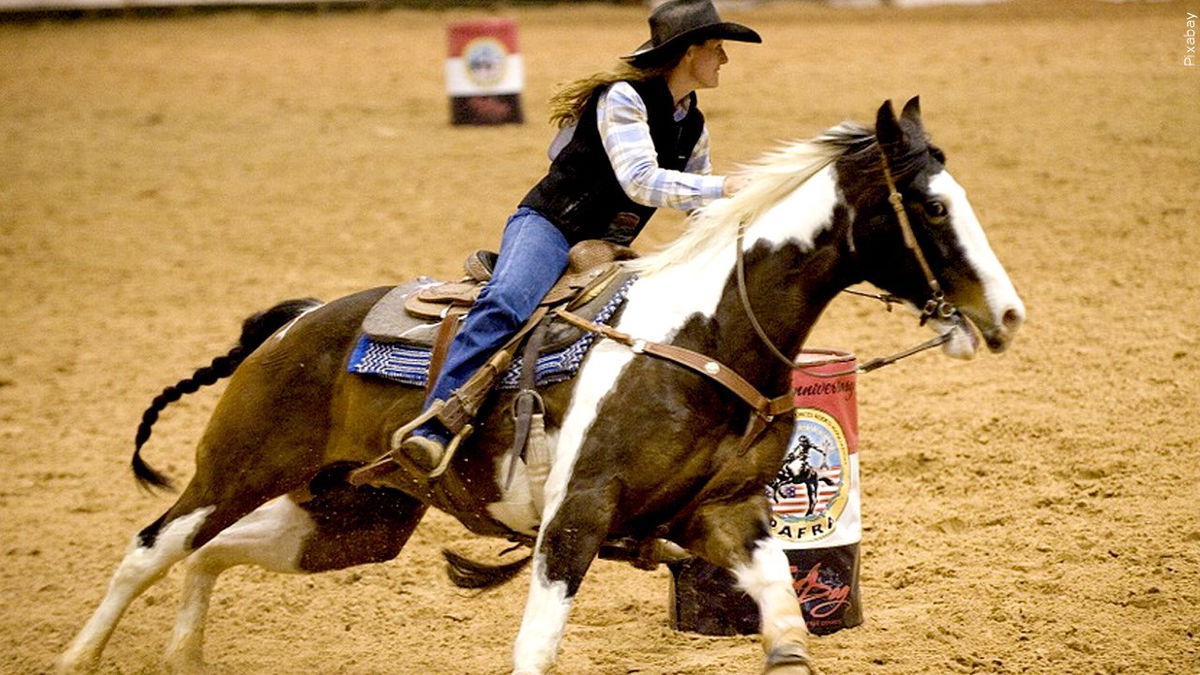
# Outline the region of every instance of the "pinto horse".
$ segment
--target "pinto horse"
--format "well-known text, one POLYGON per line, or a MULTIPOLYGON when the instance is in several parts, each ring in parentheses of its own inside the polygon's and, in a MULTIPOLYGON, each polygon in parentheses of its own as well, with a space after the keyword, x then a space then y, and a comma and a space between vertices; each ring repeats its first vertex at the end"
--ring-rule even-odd
MULTIPOLYGON (((766 673, 811 673, 805 629, 785 555, 769 532, 766 490, 783 462, 792 424, 782 414, 747 443, 743 433, 754 414, 741 397, 702 374, 605 338, 597 341, 575 378, 545 389, 546 435, 553 456, 540 517, 529 506, 529 479, 520 466, 508 482, 512 392, 499 392, 480 413, 478 429, 455 457, 449 472, 473 486, 468 499, 418 498, 396 488, 353 486, 348 475, 389 451, 391 432, 420 412, 422 391, 346 372, 347 360, 367 311, 388 289, 382 287, 329 302, 294 301, 247 320, 239 347, 156 398, 139 429, 139 452, 159 411, 178 396, 226 375, 232 376, 197 447, 195 474, 174 505, 135 536, 99 607, 58 662, 66 672, 94 666, 124 610, 176 562, 187 559, 182 605, 165 655, 169 667, 182 670, 200 666, 203 624, 214 583, 223 569, 249 563, 278 572, 311 573, 395 558, 429 506, 448 511, 475 532, 524 540, 531 545, 532 570, 526 607, 513 652, 513 673, 545 673, 554 662, 573 599, 593 559, 612 541, 669 542, 732 572, 759 607, 766 673)), ((932 317, 932 324, 953 334, 942 350, 967 359, 978 349, 977 329, 993 352, 1004 351, 1024 319, 1024 306, 985 237, 964 191, 946 170, 943 152, 929 143, 915 98, 897 116, 889 100, 879 109, 874 130, 846 122, 809 141, 784 146, 748 169, 755 177, 743 191, 693 214, 679 240, 658 252, 626 264, 638 274, 612 327, 634 337, 697 351, 739 374, 760 392, 781 396, 789 390, 790 366, 767 350, 797 355, 823 309, 845 287, 866 280, 916 308, 928 304, 933 284, 957 310, 932 317)), ((142 482, 166 482, 134 453, 133 468, 142 482)))

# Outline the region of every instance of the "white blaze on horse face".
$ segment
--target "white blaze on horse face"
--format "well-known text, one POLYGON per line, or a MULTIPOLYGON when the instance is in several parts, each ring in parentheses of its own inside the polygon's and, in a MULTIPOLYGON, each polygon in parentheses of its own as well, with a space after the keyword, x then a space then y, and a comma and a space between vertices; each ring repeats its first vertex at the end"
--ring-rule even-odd
POLYGON ((1024 320, 1025 308, 1006 272, 991 248, 964 190, 949 173, 944 170, 931 178, 929 185, 930 193, 944 200, 948 206, 951 222, 966 258, 981 281, 984 307, 960 306, 959 308, 979 326, 993 351, 1003 350, 1024 320))

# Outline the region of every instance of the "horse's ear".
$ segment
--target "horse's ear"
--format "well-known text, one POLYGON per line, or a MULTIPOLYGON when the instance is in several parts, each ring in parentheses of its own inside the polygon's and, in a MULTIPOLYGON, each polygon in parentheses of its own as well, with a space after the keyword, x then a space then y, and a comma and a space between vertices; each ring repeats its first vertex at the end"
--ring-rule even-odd
POLYGON ((919 96, 913 96, 905 105, 901 114, 901 119, 908 122, 921 129, 922 125, 919 96))
POLYGON ((875 131, 878 142, 885 147, 900 145, 904 140, 904 133, 897 119, 891 99, 885 101, 878 111, 876 120, 875 131))

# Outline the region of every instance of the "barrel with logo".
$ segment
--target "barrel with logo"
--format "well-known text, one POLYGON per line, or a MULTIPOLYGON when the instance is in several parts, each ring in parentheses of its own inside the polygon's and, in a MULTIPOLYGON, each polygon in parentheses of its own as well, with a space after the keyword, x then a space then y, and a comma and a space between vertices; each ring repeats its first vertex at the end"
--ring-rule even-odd
MULTIPOLYGON (((825 634, 862 623, 859 577, 861 526, 855 356, 838 350, 809 349, 801 354, 793 379, 797 407, 791 439, 782 467, 767 491, 772 503, 771 530, 784 549, 791 567, 793 582, 810 633, 825 634)), ((675 629, 714 635, 747 634, 759 631, 759 616, 756 604, 738 588, 732 574, 697 558, 670 565, 672 576, 670 606, 672 623, 675 629)))
POLYGON ((516 22, 506 19, 487 19, 452 23, 448 29, 448 58, 446 62, 446 78, 451 110, 451 123, 456 124, 486 125, 524 122, 520 96, 524 83, 524 64, 518 48, 516 22))

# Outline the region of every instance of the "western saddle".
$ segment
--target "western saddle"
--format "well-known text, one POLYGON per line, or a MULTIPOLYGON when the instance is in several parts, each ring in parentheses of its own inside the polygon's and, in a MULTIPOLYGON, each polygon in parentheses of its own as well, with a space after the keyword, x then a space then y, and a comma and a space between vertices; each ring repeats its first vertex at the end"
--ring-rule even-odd
MULTIPOLYGON (((631 248, 599 240, 586 240, 570 248, 566 272, 551 289, 522 328, 446 401, 436 400, 429 409, 394 432, 391 439, 392 453, 363 469, 394 470, 397 464, 413 464, 397 448, 415 428, 436 417, 453 435, 439 464, 428 472, 409 465, 432 482, 445 472, 462 442, 473 432, 473 419, 524 342, 519 391, 514 406, 516 430, 509 467, 509 481, 514 473, 517 458, 527 451, 541 450, 529 438, 538 435, 543 404, 534 388, 537 354, 558 350, 580 338, 588 330, 588 326, 557 319, 554 310, 567 310, 573 319, 591 320, 607 303, 632 275, 617 263, 638 256, 631 248)), ((476 251, 464 261, 465 276, 459 281, 438 283, 426 280, 398 286, 383 297, 369 312, 362 323, 363 332, 371 339, 430 348, 430 362, 426 392, 433 386, 450 345, 465 316, 491 277, 498 254, 490 251, 476 251)), ((534 461, 526 456, 527 470, 534 471, 534 461)))

